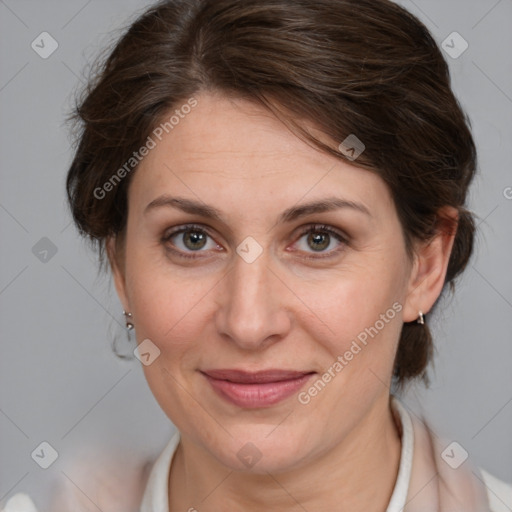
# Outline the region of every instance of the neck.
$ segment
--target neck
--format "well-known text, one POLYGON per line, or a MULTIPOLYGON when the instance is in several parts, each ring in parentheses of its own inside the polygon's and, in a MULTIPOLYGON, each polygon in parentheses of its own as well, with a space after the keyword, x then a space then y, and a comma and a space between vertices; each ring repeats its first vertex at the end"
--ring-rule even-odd
POLYGON ((284 512, 295 510, 299 506, 306 510, 352 512, 374 511, 385 512, 395 486, 400 460, 401 444, 389 403, 389 396, 375 403, 369 413, 341 442, 307 464, 291 471, 277 474, 253 474, 233 471, 211 458, 207 458, 187 437, 182 437, 173 460, 170 477, 169 512, 197 509, 206 512, 228 509, 238 509, 250 512, 268 509, 284 512))

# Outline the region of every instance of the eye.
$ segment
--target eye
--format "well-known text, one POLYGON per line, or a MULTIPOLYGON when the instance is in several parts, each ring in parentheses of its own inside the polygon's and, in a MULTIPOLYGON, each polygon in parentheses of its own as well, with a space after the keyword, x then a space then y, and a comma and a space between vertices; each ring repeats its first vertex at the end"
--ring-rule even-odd
POLYGON ((323 225, 310 225, 302 229, 300 238, 296 243, 299 250, 308 253, 323 253, 319 256, 308 256, 307 259, 318 258, 331 257, 343 250, 348 243, 346 237, 340 232, 329 226, 323 225), (330 246, 331 250, 327 250, 330 246))
POLYGON ((186 225, 165 233, 162 239, 162 243, 166 245, 168 249, 179 256, 186 258, 194 258, 198 256, 185 253, 200 252, 205 252, 210 249, 219 249, 220 247, 210 236, 206 230, 196 225, 186 225), (169 246, 177 247, 176 250, 169 246))
MULTIPOLYGON (((185 258, 197 258, 201 256, 192 253, 203 253, 209 250, 222 250, 221 246, 215 242, 208 232, 200 226, 196 225, 185 225, 166 232, 161 240, 168 250, 180 257, 185 258)), ((318 259, 332 257, 342 251, 348 243, 346 237, 339 231, 329 226, 316 224, 303 227, 300 233, 300 237, 295 244, 298 250, 308 253, 318 253, 318 255, 308 256, 305 259, 318 259), (332 250, 327 250, 330 246, 332 250)))

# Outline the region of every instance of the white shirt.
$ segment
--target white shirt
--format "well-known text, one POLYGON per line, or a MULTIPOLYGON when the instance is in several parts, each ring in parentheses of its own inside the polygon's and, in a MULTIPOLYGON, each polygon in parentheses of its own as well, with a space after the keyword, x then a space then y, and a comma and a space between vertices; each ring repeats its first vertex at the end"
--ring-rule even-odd
MULTIPOLYGON (((410 415, 405 408, 396 397, 392 396, 391 405, 398 427, 401 432, 401 454, 398 474, 394 489, 389 503, 386 512, 402 512, 405 505, 410 481, 414 450, 414 431, 410 415)), ((170 468, 175 451, 180 439, 178 430, 172 437, 156 461, 151 471, 141 504, 140 512, 169 512, 168 505, 169 501, 168 486, 170 468)), ((512 512, 512 486, 501 481, 484 471, 480 470, 484 481, 488 489, 488 496, 491 512, 512 512)))
MULTIPOLYGON (((415 442, 415 432, 411 417, 406 409, 396 397, 392 396, 391 407, 401 439, 401 453, 398 473, 393 492, 385 512, 402 512, 406 502, 411 480, 415 442)), ((169 512, 168 505, 169 501, 168 486, 170 469, 174 454, 180 440, 179 432, 175 432, 153 465, 145 487, 141 503, 140 512, 169 512)), ((491 512, 512 512, 512 486, 498 479, 481 469, 480 472, 487 491, 486 493, 491 512)), ((23 493, 17 493, 9 499, 1 512, 37 512, 36 508, 28 495, 23 493)))

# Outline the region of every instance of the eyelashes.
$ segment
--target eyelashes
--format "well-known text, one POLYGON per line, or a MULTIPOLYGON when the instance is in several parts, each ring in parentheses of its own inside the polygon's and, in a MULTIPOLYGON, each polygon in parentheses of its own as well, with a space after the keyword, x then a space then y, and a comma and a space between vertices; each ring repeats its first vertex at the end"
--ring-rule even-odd
MULTIPOLYGON (((190 233, 195 233, 196 236, 192 237, 192 243, 202 242, 209 238, 213 240, 213 237, 201 226, 193 224, 189 224, 166 233, 162 239, 162 242, 168 250, 177 255, 184 258, 197 259, 205 256, 198 256, 191 254, 187 254, 187 251, 181 249, 175 250, 176 244, 171 240, 181 234, 190 233)), ((195 253, 204 251, 193 250, 188 252, 195 253)), ((221 247, 217 244, 215 244, 217 248, 221 247)), ((183 236, 181 241, 183 244, 183 236)), ((200 247, 201 250, 204 247, 200 247)))
MULTIPOLYGON (((208 257, 202 254, 211 251, 219 252, 224 250, 220 245, 216 243, 213 237, 205 227, 195 224, 187 224, 171 230, 166 231, 161 240, 166 249, 178 257, 186 259, 198 259, 208 257)), ((291 248, 289 252, 299 252, 304 254, 303 258, 316 260, 334 257, 344 250, 348 244, 348 237, 342 232, 331 226, 323 224, 311 224, 301 228, 296 236, 296 240, 292 245, 297 246, 307 234, 306 242, 302 244, 302 248, 291 248), (335 249, 325 250, 334 243, 338 244, 335 249), (317 248, 311 248, 310 243, 317 248)))
MULTIPOLYGON (((348 243, 347 237, 337 230, 330 226, 323 224, 315 224, 304 227, 300 232, 299 241, 306 235, 308 235, 307 242, 312 241, 316 244, 319 240, 318 236, 320 233, 320 237, 327 235, 328 247, 333 239, 336 240, 341 244, 335 249, 329 251, 317 251, 313 250, 312 254, 322 254, 322 256, 314 256, 315 259, 319 257, 324 258, 329 256, 324 255, 324 252, 328 255, 335 253, 339 253, 348 243)), ((325 245, 325 238, 324 240, 324 244, 320 243, 320 245, 325 245)))

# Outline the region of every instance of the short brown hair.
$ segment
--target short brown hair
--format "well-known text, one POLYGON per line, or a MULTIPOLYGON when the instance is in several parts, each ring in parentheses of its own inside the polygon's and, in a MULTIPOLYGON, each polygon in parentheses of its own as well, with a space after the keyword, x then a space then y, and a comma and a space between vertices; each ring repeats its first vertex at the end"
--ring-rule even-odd
MULTIPOLYGON (((340 151, 316 139, 304 129, 301 120, 313 121, 330 139, 341 142, 352 133, 364 142, 366 149, 353 164, 377 173, 388 185, 394 199, 410 257, 413 240, 428 240, 440 227, 438 212, 442 206, 454 206, 460 214, 445 283, 451 283, 463 271, 472 253, 475 227, 472 214, 465 208, 467 191, 476 169, 476 152, 468 121, 450 87, 449 71, 443 56, 425 26, 406 10, 387 0, 165 0, 149 8, 129 28, 94 73, 70 117, 80 125, 75 155, 67 177, 67 191, 73 217, 81 233, 97 244, 102 262, 107 237, 122 238, 127 219, 127 188, 134 172, 128 173, 102 200, 95 194, 142 144, 167 113, 200 91, 214 91, 258 102, 280 117, 300 138, 341 159, 347 158, 340 151)), ((428 385, 426 370, 434 349, 428 325, 404 323, 394 366, 395 383, 400 387, 413 377, 422 377, 428 385)))

